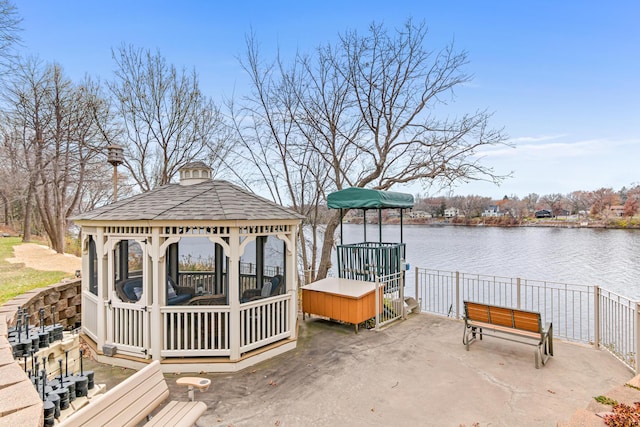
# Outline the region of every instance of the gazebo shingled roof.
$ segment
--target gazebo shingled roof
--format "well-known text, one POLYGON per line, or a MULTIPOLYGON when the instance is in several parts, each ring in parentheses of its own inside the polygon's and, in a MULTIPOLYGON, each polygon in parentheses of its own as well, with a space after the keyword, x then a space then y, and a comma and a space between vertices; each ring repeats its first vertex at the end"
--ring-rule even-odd
POLYGON ((212 220, 216 221, 233 220, 270 220, 303 219, 301 215, 254 194, 242 188, 223 180, 207 180, 206 182, 190 185, 170 184, 142 194, 137 195, 97 209, 74 216, 72 220, 109 221, 125 221, 148 220, 160 221, 187 220, 212 220))

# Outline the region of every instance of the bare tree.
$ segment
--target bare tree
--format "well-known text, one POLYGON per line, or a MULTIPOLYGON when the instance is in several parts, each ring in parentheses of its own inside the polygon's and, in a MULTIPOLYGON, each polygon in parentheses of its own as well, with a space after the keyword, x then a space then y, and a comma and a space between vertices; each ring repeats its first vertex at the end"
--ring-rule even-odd
POLYGON ((564 196, 559 193, 549 194, 545 195, 540 198, 540 202, 551 211, 553 216, 557 216, 561 212, 562 208, 562 204, 564 200, 564 196))
POLYGON ((624 205, 624 215, 628 217, 632 217, 637 214, 640 207, 640 186, 637 185, 627 190, 626 195, 626 199, 624 205))
MULTIPOLYGON (((337 44, 320 47, 315 56, 297 56, 292 66, 286 67, 280 59, 262 69, 253 40, 249 39, 248 57, 244 65, 254 84, 254 112, 279 124, 255 128, 254 133, 270 135, 260 141, 269 143, 282 138, 283 132, 288 131, 287 140, 309 148, 316 154, 309 159, 324 163, 321 169, 327 171, 315 185, 316 191, 324 196, 328 192, 352 186, 387 190, 401 184, 421 182, 425 185, 447 185, 456 181, 480 179, 498 182, 503 178, 481 162, 478 152, 482 147, 507 143, 502 131, 489 128, 490 113, 479 111, 456 118, 437 119, 436 108, 450 101, 454 89, 471 80, 462 70, 467 63, 467 53, 456 53, 452 44, 439 51, 426 50, 427 27, 408 21, 404 27, 394 32, 373 23, 365 36, 350 31, 343 34, 337 44), (281 104, 274 102, 275 88, 291 95, 293 109, 283 109, 281 104)), ((318 271, 318 278, 325 277, 329 268, 335 231, 339 223, 339 213, 335 211, 326 224, 318 271)), ((258 166, 289 170, 290 164, 281 162, 258 166)), ((305 183, 297 182, 293 187, 302 187, 305 183)))
MULTIPOLYGON (((7 84, 9 73, 4 72, 15 61, 15 54, 14 47, 21 42, 19 35, 21 19, 18 15, 16 7, 9 0, 0 0, 0 68, 3 72, 0 78, 0 84, 7 84)), ((18 182, 15 178, 15 163, 12 162, 11 149, 9 145, 3 144, 0 150, 0 202, 4 207, 4 225, 10 225, 10 215, 14 201, 15 184, 18 182)), ((3 141, 7 142, 8 128, 2 128, 3 141)))
POLYGON ((532 213, 537 209, 537 205, 540 198, 538 194, 534 193, 530 193, 522 199, 525 204, 527 211, 528 209, 528 215, 532 213))
POLYGON ((591 214, 595 216, 601 216, 603 220, 607 220, 611 214, 611 206, 620 204, 620 198, 619 194, 615 193, 612 188, 601 188, 592 192, 591 193, 591 214))
POLYGON ((574 213, 578 215, 586 215, 589 209, 591 202, 591 197, 589 192, 583 191, 574 191, 566 195, 566 200, 568 205, 568 209, 574 213))
POLYGON ((466 196, 453 196, 449 198, 448 205, 454 207, 458 208, 461 214, 468 219, 480 217, 484 209, 491 204, 491 199, 487 197, 483 197, 476 195, 468 195, 466 196))
POLYGON ((281 204, 288 204, 306 218, 299 232, 298 238, 301 256, 301 268, 308 280, 313 278, 317 259, 317 241, 323 221, 323 213, 319 206, 324 197, 324 183, 328 177, 327 165, 300 134, 314 130, 306 128, 302 129, 296 119, 304 113, 300 95, 301 75, 295 67, 287 72, 273 65, 265 66, 259 60, 257 46, 251 38, 247 39, 248 50, 247 61, 243 64, 251 77, 255 92, 254 96, 245 98, 240 108, 229 102, 230 120, 238 142, 229 161, 237 166, 228 168, 248 187, 260 186, 268 191, 272 199, 281 204), (273 76, 276 71, 283 77, 273 76))
POLYGON ((527 201, 524 199, 521 201, 517 195, 512 195, 502 200, 501 206, 501 210, 505 212, 505 214, 515 218, 518 222, 522 221, 525 217, 529 216, 529 210, 527 206, 527 201))
POLYGON ((58 65, 44 65, 37 60, 31 59, 22 62, 19 67, 17 77, 7 94, 9 124, 15 137, 12 141, 14 153, 19 160, 26 177, 26 194, 23 234, 24 241, 29 241, 33 207, 35 203, 37 217, 50 240, 52 248, 58 252, 64 252, 68 218, 77 207, 83 191, 85 174, 97 160, 97 147, 100 143, 93 107, 96 95, 94 86, 88 83, 76 85, 66 78, 58 65))
POLYGON ((0 0, 0 66, 5 67, 13 63, 16 58, 14 47, 21 42, 20 35, 19 37, 21 19, 18 14, 17 8, 8 0, 0 0))
POLYGON ((138 186, 144 191, 169 183, 182 164, 194 160, 206 160, 210 163, 219 161, 224 144, 219 139, 222 121, 219 111, 211 99, 201 93, 196 72, 179 71, 159 54, 125 45, 113 51, 113 58, 116 64, 115 79, 108 85, 114 97, 125 130, 123 140, 111 140, 112 144, 119 142, 125 146, 125 165, 138 186))
POLYGON ((18 229, 18 222, 22 220, 22 205, 26 191, 26 185, 27 181, 24 170, 20 167, 20 163, 17 149, 19 136, 15 131, 5 124, 9 121, 4 113, 1 120, 3 124, 1 136, 0 153, 0 195, 4 208, 4 225, 18 229))

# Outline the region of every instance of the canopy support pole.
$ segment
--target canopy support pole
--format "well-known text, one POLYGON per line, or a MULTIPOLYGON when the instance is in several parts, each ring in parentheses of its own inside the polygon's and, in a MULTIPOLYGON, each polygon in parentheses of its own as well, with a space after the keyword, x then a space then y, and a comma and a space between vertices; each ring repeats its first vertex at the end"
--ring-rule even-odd
POLYGON ((378 208, 378 216, 379 234, 379 243, 382 243, 382 209, 380 208, 378 208))
POLYGON ((365 209, 363 209, 363 215, 364 233, 364 242, 368 241, 367 240, 367 236, 366 227, 367 221, 366 214, 367 210, 365 209))
POLYGON ((340 208, 340 244, 343 245, 343 210, 344 209, 340 208))

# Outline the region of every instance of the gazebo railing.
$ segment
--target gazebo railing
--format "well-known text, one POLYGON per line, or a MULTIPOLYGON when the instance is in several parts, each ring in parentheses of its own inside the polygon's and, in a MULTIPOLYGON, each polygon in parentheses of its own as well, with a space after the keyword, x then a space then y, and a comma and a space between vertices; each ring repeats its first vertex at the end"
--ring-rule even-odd
POLYGON ((230 311, 229 306, 168 306, 161 308, 163 331, 163 337, 161 357, 208 356, 230 356, 229 331, 229 319, 230 311))
MULTIPOLYGON (((161 308, 163 330, 162 357, 226 356, 231 354, 229 337, 233 332, 229 328, 230 306, 167 306, 161 308)), ((290 326, 291 294, 284 294, 241 304, 240 309, 240 330, 235 332, 240 334, 240 352, 244 353, 290 337, 292 333, 290 326)))
POLYGON ((240 352, 244 353, 264 346, 277 341, 290 337, 292 333, 290 326, 290 314, 292 299, 292 294, 285 294, 241 304, 240 315, 240 352))
MULTIPOLYGON (((213 294, 225 294, 224 284, 220 284, 216 285, 215 278, 215 272, 211 271, 180 271, 178 275, 178 285, 192 288, 195 292, 200 285, 204 293, 213 294)), ((257 278, 255 273, 240 273, 239 292, 241 294, 248 289, 258 289, 262 287, 257 285, 257 278)), ((270 282, 273 276, 265 273, 263 277, 263 284, 270 282)), ((226 274, 223 278, 223 282, 226 281, 226 274)), ((277 271, 274 267, 273 271, 277 271)))
POLYGON ((98 297, 87 291, 82 292, 82 325, 86 334, 95 341, 97 341, 97 333, 98 329, 97 324, 98 302, 98 297))

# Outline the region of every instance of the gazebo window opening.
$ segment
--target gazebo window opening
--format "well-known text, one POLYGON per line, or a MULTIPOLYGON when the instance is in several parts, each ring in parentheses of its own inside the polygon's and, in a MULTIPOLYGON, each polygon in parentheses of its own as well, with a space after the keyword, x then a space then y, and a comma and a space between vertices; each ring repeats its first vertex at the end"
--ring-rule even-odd
POLYGON ((168 257, 168 274, 179 286, 190 288, 194 295, 212 294, 219 295, 227 295, 228 272, 228 259, 221 245, 213 242, 206 237, 182 237, 178 243, 170 245, 168 257))
POLYGON ((89 263, 89 291, 94 295, 98 295, 98 260, 97 255, 96 244, 94 239, 91 234, 88 239, 89 263))
POLYGON ((258 236, 252 241, 248 243, 240 260, 240 290, 239 294, 242 302, 268 297, 284 293, 285 287, 284 282, 286 263, 286 243, 274 235, 258 236))
POLYGON ((121 240, 116 246, 114 250, 114 281, 116 294, 124 302, 134 303, 140 300, 144 291, 143 276, 144 251, 140 243, 135 240, 121 240))

